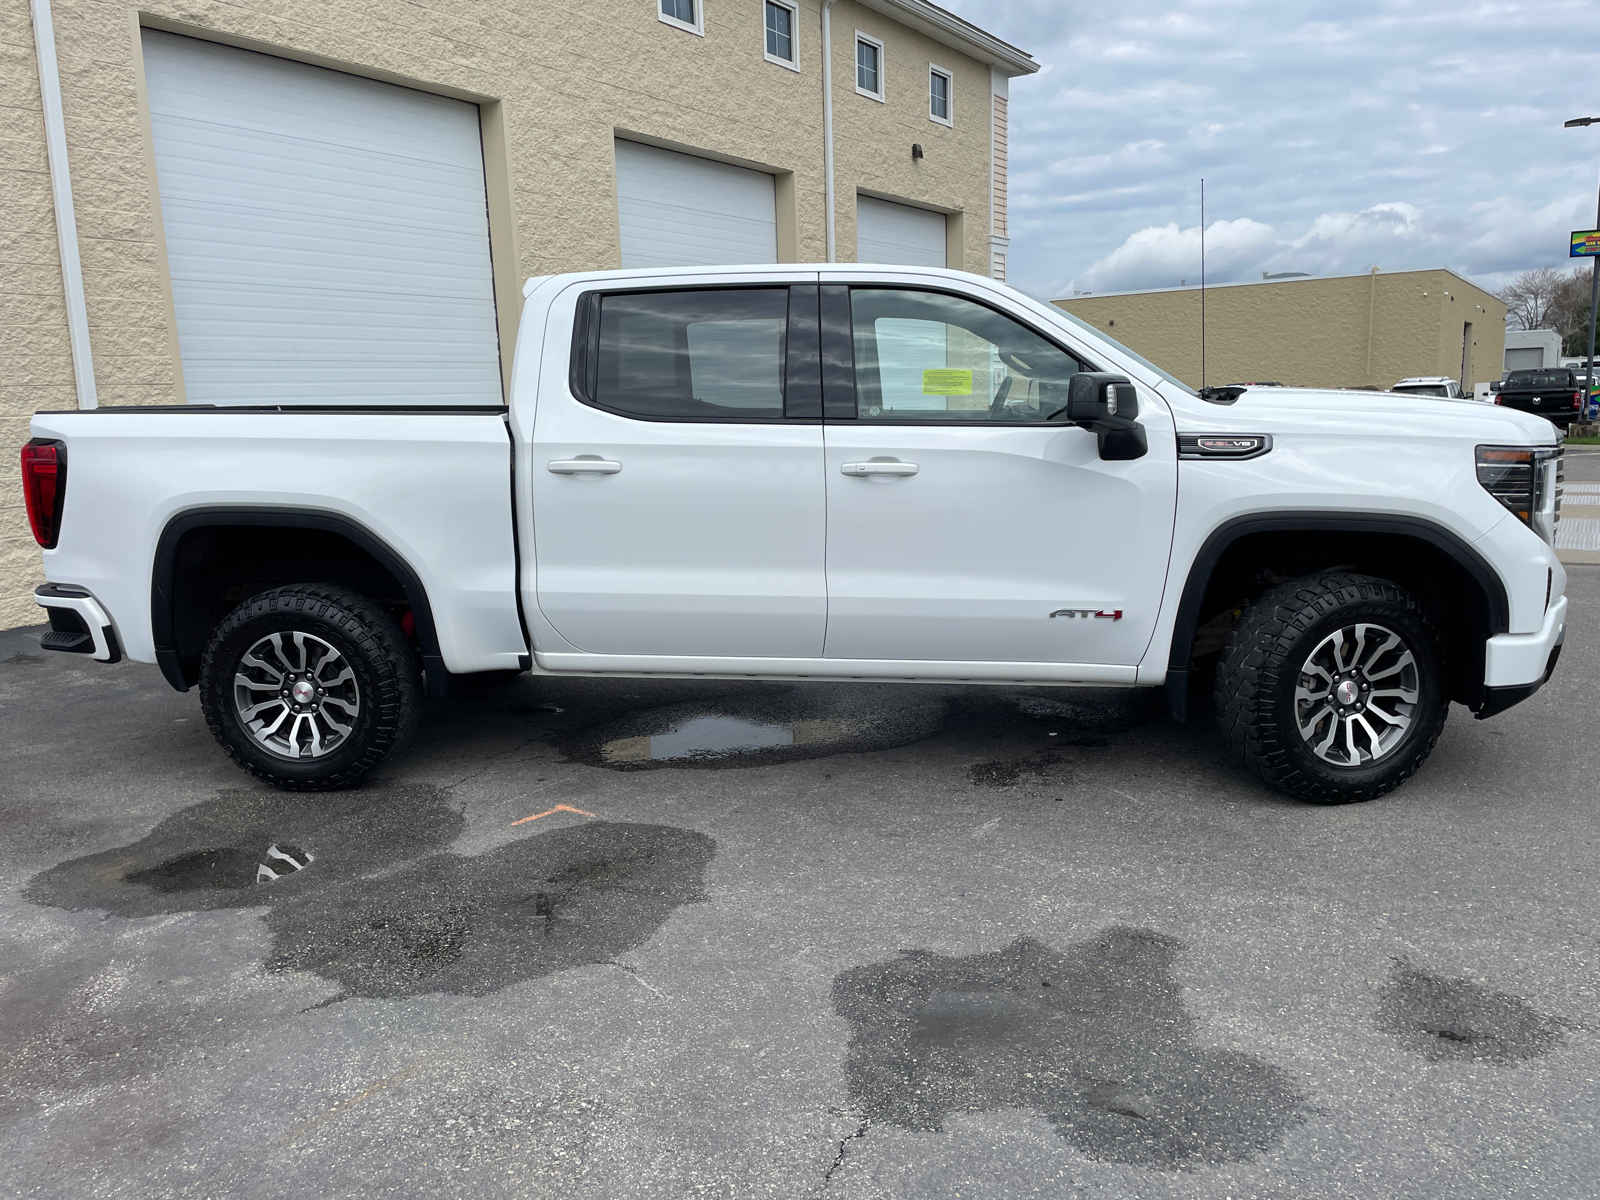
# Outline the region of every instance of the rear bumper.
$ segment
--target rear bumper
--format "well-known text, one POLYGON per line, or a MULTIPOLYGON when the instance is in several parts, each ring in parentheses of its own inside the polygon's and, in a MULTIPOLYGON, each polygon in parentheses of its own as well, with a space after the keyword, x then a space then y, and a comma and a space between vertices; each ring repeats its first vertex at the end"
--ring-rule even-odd
POLYGON ((35 601, 50 614, 51 629, 41 640, 41 648, 63 652, 90 654, 97 662, 116 663, 122 659, 121 648, 110 617, 87 589, 68 584, 46 583, 35 589, 35 601))
POLYGON ((1474 713, 1480 720, 1497 715, 1532 695, 1549 679, 1556 665, 1564 639, 1567 598, 1562 596, 1552 601, 1540 631, 1532 634, 1501 634, 1491 638, 1486 642, 1484 704, 1474 713))

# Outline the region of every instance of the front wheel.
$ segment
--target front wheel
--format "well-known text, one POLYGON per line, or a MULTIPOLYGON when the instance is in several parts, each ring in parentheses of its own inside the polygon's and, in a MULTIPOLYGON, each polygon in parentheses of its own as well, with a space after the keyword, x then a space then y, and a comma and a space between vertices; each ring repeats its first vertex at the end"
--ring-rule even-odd
POLYGON ((409 738, 420 716, 422 691, 416 654, 392 615, 358 593, 334 587, 296 584, 251 597, 227 616, 211 637, 202 659, 199 682, 202 710, 213 734, 236 763, 264 781, 286 790, 329 790, 350 786, 409 738))
POLYGON ((1448 710, 1439 628, 1430 613, 1413 595, 1389 581, 1349 572, 1330 572, 1295 580, 1272 589, 1247 606, 1229 637, 1216 675, 1216 711, 1224 738, 1253 774, 1274 788, 1312 803, 1337 804, 1373 799, 1392 790, 1416 772, 1436 744, 1448 710))

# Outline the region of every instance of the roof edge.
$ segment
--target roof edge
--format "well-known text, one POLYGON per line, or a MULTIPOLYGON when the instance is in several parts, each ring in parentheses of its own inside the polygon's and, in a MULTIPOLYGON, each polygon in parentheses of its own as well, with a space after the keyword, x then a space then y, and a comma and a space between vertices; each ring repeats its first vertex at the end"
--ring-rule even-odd
MULTIPOLYGON (((1274 285, 1290 285, 1353 279, 1368 279, 1370 272, 1361 272, 1347 275, 1312 275, 1296 278, 1252 280, 1244 280, 1208 285, 1207 292, 1232 288, 1274 285)), ((1198 292, 1202 289, 1196 284, 1192 285, 1147 288, 1063 296, 1052 298, 1050 304, 1063 304, 1083 300, 1091 300, 1163 293, 1198 292)), ((1503 304, 1494 293, 1447 267, 1434 267, 1378 272, 1382 278, 1393 278, 1409 275, 1443 273, 1503 304)))
POLYGON ((1010 78, 1039 72, 1040 64, 1026 52, 1001 40, 988 32, 925 0, 856 0, 861 4, 1002 71, 1010 78))

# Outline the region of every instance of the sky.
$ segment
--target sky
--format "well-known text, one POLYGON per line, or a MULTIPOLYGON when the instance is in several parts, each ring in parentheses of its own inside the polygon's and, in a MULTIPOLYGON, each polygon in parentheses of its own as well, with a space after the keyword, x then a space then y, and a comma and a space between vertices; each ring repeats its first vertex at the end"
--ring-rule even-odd
POLYGON ((1043 70, 1011 81, 1010 282, 1052 297, 1198 283, 1200 267, 1200 179, 1205 178, 1206 267, 1209 284, 1259 279, 1262 272, 1297 271, 1325 275, 1446 267, 1492 290, 1530 267, 1567 266, 1568 232, 1595 227, 1600 167, 1600 126, 1564 130, 1566 118, 1600 115, 1600 0, 1527 3, 1249 0, 1114 0, 1104 3, 1033 0, 943 0, 944 6, 1032 54, 1043 70))

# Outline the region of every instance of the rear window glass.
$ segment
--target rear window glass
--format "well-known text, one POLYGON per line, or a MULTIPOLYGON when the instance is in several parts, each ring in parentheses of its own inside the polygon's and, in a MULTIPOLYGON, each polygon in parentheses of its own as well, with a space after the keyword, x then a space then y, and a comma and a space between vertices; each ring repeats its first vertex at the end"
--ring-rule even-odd
POLYGON ((1430 384, 1426 385, 1412 385, 1398 386, 1392 390, 1398 392, 1408 394, 1441 397, 1448 397, 1448 389, 1445 385, 1430 384))
POLYGON ((620 413, 656 419, 697 420, 758 420, 782 418, 785 341, 788 309, 787 288, 608 294, 601 298, 595 402, 620 413))
POLYGON ((1503 387, 1554 388, 1574 386, 1571 373, 1566 370, 1552 371, 1528 371, 1512 371, 1503 387))

